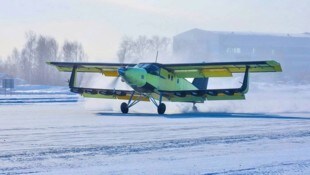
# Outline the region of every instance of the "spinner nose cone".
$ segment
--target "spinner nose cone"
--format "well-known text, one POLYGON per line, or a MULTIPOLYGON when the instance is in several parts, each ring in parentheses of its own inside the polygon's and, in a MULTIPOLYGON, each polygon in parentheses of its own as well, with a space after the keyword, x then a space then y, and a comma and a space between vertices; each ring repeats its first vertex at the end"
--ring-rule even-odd
POLYGON ((138 68, 127 67, 123 67, 118 69, 118 73, 126 83, 133 87, 140 87, 144 85, 145 85, 146 81, 146 71, 144 69, 138 68))
POLYGON ((118 70, 118 74, 121 76, 124 76, 127 69, 128 68, 122 67, 121 66, 118 70))

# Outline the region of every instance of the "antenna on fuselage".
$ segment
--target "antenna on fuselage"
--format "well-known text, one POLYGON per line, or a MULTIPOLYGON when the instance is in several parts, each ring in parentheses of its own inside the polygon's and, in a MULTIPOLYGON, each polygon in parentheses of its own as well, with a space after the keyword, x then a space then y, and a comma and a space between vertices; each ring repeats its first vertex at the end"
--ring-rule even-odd
POLYGON ((158 49, 156 55, 155 63, 157 63, 158 53, 158 49))

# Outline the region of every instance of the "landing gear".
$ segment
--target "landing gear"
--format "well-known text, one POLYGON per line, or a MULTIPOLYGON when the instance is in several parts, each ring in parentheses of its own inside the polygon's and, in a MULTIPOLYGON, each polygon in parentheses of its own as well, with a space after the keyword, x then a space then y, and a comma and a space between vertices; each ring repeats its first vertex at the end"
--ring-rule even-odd
POLYGON ((129 110, 129 108, 133 106, 139 102, 140 102, 140 100, 142 96, 140 93, 140 97, 139 97, 134 100, 132 100, 135 92, 133 91, 129 99, 128 103, 123 102, 120 107, 122 112, 122 113, 127 114, 129 110))
POLYGON ((166 107, 167 106, 163 103, 160 103, 157 108, 158 114, 160 114, 160 115, 165 113, 166 107))
POLYGON ((163 102, 162 104, 162 94, 160 94, 159 99, 159 103, 157 103, 155 99, 151 96, 149 96, 150 101, 157 107, 157 110, 158 114, 162 115, 163 114, 164 114, 166 110, 166 106, 163 102))
POLYGON ((127 103, 123 102, 120 107, 121 107, 121 109, 122 113, 127 114, 129 110, 127 103))
POLYGON ((151 95, 141 94, 140 95, 137 99, 137 97, 133 98, 134 96, 134 91, 133 91, 129 99, 128 103, 123 102, 120 107, 122 113, 127 114, 129 112, 129 108, 130 108, 139 102, 142 98, 143 97, 148 97, 151 102, 157 107, 157 113, 161 115, 165 113, 166 109, 166 105, 163 103, 162 102, 162 95, 161 93, 159 99, 158 104, 156 101, 151 95))
POLYGON ((196 105, 195 107, 195 103, 193 103, 193 107, 192 108, 193 112, 198 112, 198 109, 196 105))

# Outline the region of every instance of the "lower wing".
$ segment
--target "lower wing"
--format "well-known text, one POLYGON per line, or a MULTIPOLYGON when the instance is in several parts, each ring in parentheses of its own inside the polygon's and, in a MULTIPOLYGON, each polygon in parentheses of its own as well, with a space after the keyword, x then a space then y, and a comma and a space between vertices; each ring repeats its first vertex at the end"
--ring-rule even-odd
POLYGON ((75 87, 71 87, 71 92, 80 94, 81 95, 85 97, 94 98, 116 99, 123 100, 129 100, 132 95, 132 100, 147 101, 149 101, 149 98, 141 94, 135 94, 134 95, 135 91, 124 90, 108 89, 101 89, 89 88, 75 87))
POLYGON ((188 102, 202 102, 206 100, 241 100, 245 99, 245 92, 239 88, 237 89, 224 89, 196 90, 176 91, 160 91, 169 101, 188 102))

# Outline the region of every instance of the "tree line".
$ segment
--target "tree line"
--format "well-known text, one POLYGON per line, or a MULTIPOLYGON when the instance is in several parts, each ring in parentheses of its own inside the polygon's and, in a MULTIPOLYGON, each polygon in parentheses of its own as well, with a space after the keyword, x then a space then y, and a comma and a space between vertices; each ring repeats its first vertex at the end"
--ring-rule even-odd
POLYGON ((11 54, 4 60, 0 60, 0 71, 8 74, 16 78, 19 78, 27 81, 27 83, 32 84, 60 85, 66 84, 64 80, 67 75, 58 72, 55 68, 51 66, 46 64, 46 62, 51 61, 86 61, 86 55, 83 48, 81 44, 75 41, 64 41, 63 45, 59 47, 59 45, 55 38, 47 36, 39 35, 33 32, 27 32, 26 35, 26 41, 24 45, 21 49, 14 48, 11 54))
POLYGON ((134 38, 126 36, 122 40, 120 44, 117 54, 120 63, 126 62, 130 63, 149 62, 154 62, 157 54, 157 52, 161 55, 165 55, 165 57, 171 56, 171 39, 166 37, 154 36, 150 37, 144 36, 139 36, 136 38, 134 38))
MULTIPOLYGON (((22 49, 15 48, 5 61, 0 59, 0 71, 8 74, 16 78, 19 78, 25 80, 30 84, 60 85, 67 85, 68 74, 59 72, 56 68, 45 63, 49 61, 57 61, 76 62, 87 61, 87 57, 81 44, 77 42, 65 41, 61 47, 53 37, 39 35, 33 32, 28 32, 26 35, 26 41, 22 49)), ((171 41, 169 38, 156 36, 149 37, 145 36, 139 36, 135 38, 126 36, 122 38, 117 54, 120 63, 125 63, 154 62, 158 51, 162 55, 167 55, 171 54, 171 41)))

